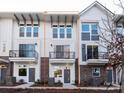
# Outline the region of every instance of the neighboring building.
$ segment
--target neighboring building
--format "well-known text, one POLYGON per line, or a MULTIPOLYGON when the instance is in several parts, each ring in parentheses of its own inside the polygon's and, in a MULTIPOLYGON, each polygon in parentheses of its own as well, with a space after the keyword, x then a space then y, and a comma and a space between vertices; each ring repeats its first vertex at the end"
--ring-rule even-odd
MULTIPOLYGON (((115 31, 118 32, 117 37, 121 37, 121 39, 124 34, 124 15, 116 15, 113 20, 114 20, 115 27, 115 31)), ((114 71, 114 75, 115 81, 114 79, 114 84, 119 85, 121 84, 122 80, 122 64, 120 59, 120 62, 115 64, 113 64, 114 71)))
MULTIPOLYGON (((88 7, 81 12, 80 13, 76 12, 52 12, 30 13, 0 13, 0 62, 8 64, 11 62, 10 66, 8 71, 11 71, 10 76, 16 77, 16 81, 20 81, 22 78, 26 82, 33 82, 39 79, 42 81, 49 81, 55 78, 55 82, 62 81, 60 82, 73 84, 79 81, 83 86, 87 85, 84 83, 90 83, 98 85, 105 82, 109 83, 113 83, 113 68, 108 68, 107 65, 108 61, 107 56, 107 50, 100 45, 101 40, 99 37, 100 31, 99 27, 104 27, 102 20, 102 18, 107 19, 106 12, 110 15, 114 14, 102 5, 96 1, 88 7)), ((2 66, 0 63, 0 76, 3 76, 2 71, 2 66)))

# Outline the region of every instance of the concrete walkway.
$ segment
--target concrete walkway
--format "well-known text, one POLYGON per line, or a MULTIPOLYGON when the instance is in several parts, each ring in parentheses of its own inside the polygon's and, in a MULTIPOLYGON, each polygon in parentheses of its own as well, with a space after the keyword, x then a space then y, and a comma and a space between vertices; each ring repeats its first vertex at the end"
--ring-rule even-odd
POLYGON ((30 83, 19 85, 14 87, 17 88, 28 88, 35 83, 31 82, 30 83))
POLYGON ((70 84, 63 84, 63 88, 66 89, 76 89, 78 88, 74 85, 70 84))

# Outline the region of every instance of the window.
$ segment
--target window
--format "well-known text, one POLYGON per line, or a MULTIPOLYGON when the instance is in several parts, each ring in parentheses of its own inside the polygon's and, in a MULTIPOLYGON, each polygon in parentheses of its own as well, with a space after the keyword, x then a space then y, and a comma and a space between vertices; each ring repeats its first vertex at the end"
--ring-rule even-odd
POLYGON ((98 59, 98 46, 92 45, 88 45, 87 48, 87 59, 98 59))
POLYGON ((69 58, 70 56, 70 45, 55 45, 54 50, 56 59, 57 58, 69 58))
POLYGON ((58 69, 59 70, 54 71, 54 77, 62 77, 62 70, 58 69))
POLYGON ((33 29, 33 35, 34 37, 38 37, 38 33, 39 27, 38 26, 34 26, 33 29))
POLYGON ((98 34, 97 25, 98 24, 92 24, 91 27, 92 34, 98 34))
POLYGON ((89 32, 90 28, 89 30, 89 24, 87 23, 82 23, 82 31, 85 32, 89 32))
POLYGON ((71 38, 72 36, 72 28, 71 27, 67 27, 66 29, 67 33, 67 38, 71 38))
POLYGON ((65 27, 60 27, 60 38, 64 38, 65 37, 64 28, 65 27))
POLYGON ((53 28, 53 38, 58 38, 58 29, 57 28, 53 28))
POLYGON ((19 44, 19 57, 34 57, 34 55, 35 45, 33 44, 19 44))
POLYGON ((81 36, 82 40, 99 40, 98 29, 97 25, 99 24, 97 23, 82 23, 82 29, 81 36))
POLYGON ((100 77, 100 68, 92 68, 92 76, 95 77, 100 77))
POLYGON ((31 37, 32 29, 32 27, 31 26, 27 26, 26 29, 26 35, 27 37, 31 37))
POLYGON ((27 76, 27 69, 25 68, 20 68, 19 71, 19 76, 27 76))
POLYGON ((19 36, 21 37, 24 37, 25 28, 24 27, 20 27, 19 31, 20 30, 19 36))

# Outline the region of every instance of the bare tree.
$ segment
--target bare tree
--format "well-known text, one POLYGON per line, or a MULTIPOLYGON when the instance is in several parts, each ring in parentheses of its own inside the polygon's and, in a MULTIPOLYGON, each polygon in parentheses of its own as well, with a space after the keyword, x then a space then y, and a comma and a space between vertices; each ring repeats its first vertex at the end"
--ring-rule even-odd
POLYGON ((120 0, 118 0, 118 4, 115 4, 121 8, 123 13, 121 14, 123 15, 111 15, 110 13, 106 12, 107 19, 103 19, 102 17, 102 21, 104 25, 104 27, 99 27, 100 33, 99 38, 100 36, 102 44, 99 45, 101 45, 107 49, 108 56, 109 62, 109 64, 113 65, 117 65, 117 66, 121 64, 122 70, 122 76, 120 84, 120 89, 122 90, 118 92, 123 93, 124 93, 124 1, 120 0), (118 23, 122 25, 118 30, 116 27, 118 24, 118 23), (116 21, 115 19, 119 17, 120 16, 122 17, 116 21))

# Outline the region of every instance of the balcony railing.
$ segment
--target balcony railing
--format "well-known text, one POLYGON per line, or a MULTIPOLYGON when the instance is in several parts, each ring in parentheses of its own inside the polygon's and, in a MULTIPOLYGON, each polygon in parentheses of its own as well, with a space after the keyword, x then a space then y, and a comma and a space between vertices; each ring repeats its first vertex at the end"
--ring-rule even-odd
POLYGON ((49 57, 52 59, 75 59, 75 52, 69 52, 63 51, 65 52, 49 52, 49 57))
POLYGON ((38 53, 34 50, 10 50, 9 53, 9 57, 16 57, 14 58, 18 57, 22 58, 20 57, 26 58, 30 58, 35 57, 33 58, 38 58, 38 53))
POLYGON ((85 61, 89 59, 108 59, 108 53, 106 52, 100 52, 99 53, 91 54, 86 54, 88 55, 84 54, 86 55, 83 57, 84 62, 85 61))

